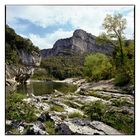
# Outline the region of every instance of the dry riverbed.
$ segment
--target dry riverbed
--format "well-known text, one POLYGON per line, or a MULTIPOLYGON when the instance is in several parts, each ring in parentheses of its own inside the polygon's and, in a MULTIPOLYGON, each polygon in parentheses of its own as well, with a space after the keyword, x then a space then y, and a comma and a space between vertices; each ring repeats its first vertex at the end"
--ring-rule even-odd
POLYGON ((6 119, 6 134, 18 134, 41 135, 55 135, 53 134, 62 135, 109 135, 116 134, 114 135, 127 134, 134 134, 134 94, 127 94, 126 90, 114 87, 112 80, 102 81, 95 83, 89 83, 84 79, 73 78, 69 78, 62 81, 53 81, 58 82, 72 84, 76 85, 77 89, 73 92, 64 93, 56 90, 51 94, 44 95, 40 96, 36 96, 32 94, 25 97, 26 98, 21 98, 21 102, 16 101, 16 106, 18 103, 20 115, 22 114, 25 115, 26 113, 34 116, 34 119, 27 119, 19 120, 21 119, 16 120, 12 120, 6 119), (28 106, 34 112, 31 114, 24 109, 20 108, 20 105, 28 106))

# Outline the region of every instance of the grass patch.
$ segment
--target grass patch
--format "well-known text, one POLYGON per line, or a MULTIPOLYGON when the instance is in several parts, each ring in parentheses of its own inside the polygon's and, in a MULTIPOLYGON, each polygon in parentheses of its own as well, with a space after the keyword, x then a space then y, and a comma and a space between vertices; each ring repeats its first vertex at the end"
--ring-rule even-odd
POLYGON ((23 120, 27 122, 31 122, 36 120, 38 118, 34 115, 35 111, 35 107, 33 105, 27 104, 26 103, 22 101, 25 97, 26 99, 26 95, 19 93, 15 92, 13 93, 9 93, 6 97, 6 119, 9 120, 13 120, 22 121, 20 120, 24 121, 23 120))
POLYGON ((46 120, 48 121, 44 122, 47 132, 51 135, 54 135, 55 133, 55 125, 54 121, 50 120, 46 120))
POLYGON ((64 110, 64 108, 60 105, 56 104, 52 104, 54 105, 50 108, 50 112, 51 111, 63 112, 64 110))
POLYGON ((67 116, 70 118, 83 118, 83 115, 78 112, 74 112, 72 113, 71 113, 67 116))
POLYGON ((111 99, 112 105, 119 107, 126 106, 130 107, 134 107, 135 106, 126 99, 119 98, 117 99, 112 99, 112 101, 111 99))
POLYGON ((82 108, 84 111, 92 121, 95 120, 101 121, 113 127, 114 128, 115 128, 121 132, 125 133, 126 134, 134 134, 134 117, 127 112, 123 110, 119 110, 107 104, 101 102, 101 101, 97 101, 89 104, 84 105, 82 108))

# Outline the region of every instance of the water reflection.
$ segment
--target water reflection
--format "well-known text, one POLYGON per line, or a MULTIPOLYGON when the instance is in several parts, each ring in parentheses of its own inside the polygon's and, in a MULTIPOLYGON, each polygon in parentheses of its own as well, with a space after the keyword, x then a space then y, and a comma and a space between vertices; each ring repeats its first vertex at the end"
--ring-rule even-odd
POLYGON ((33 82, 32 84, 32 82, 28 84, 22 84, 17 86, 17 92, 25 94, 27 94, 28 96, 32 96, 30 95, 34 94, 33 82))
POLYGON ((17 90, 18 92, 26 94, 30 96, 35 95, 43 95, 50 94, 54 92, 54 89, 59 89, 57 90, 61 89, 60 90, 64 87, 65 87, 65 84, 63 83, 58 83, 50 81, 44 82, 40 81, 42 82, 29 82, 31 83, 21 85, 17 87, 17 90))
POLYGON ((35 96, 40 95, 40 96, 42 95, 46 95, 54 93, 54 90, 57 90, 64 93, 71 92, 72 92, 76 91, 77 87, 76 86, 65 83, 57 82, 49 81, 45 82, 47 81, 39 81, 41 82, 35 81, 31 81, 30 83, 18 86, 17 88, 17 92, 23 93, 29 95, 27 96, 37 95, 35 96))

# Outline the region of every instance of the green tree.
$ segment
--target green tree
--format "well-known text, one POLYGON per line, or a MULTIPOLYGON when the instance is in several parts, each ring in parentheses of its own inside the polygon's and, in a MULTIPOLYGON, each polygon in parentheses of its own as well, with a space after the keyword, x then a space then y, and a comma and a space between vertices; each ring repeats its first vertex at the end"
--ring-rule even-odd
POLYGON ((134 73, 135 69, 134 64, 135 60, 134 57, 135 59, 134 54, 134 41, 127 41, 127 43, 123 49, 124 55, 124 64, 121 68, 117 69, 116 75, 115 78, 115 84, 121 86, 125 86, 123 85, 130 83, 128 84, 134 85, 134 73))
POLYGON ((124 35, 124 31, 126 27, 126 23, 127 23, 125 18, 120 14, 115 14, 117 15, 107 15, 104 20, 103 25, 103 26, 106 31, 106 33, 101 34, 98 38, 97 40, 101 40, 99 41, 109 43, 113 45, 115 49, 115 51, 114 55, 115 59, 119 58, 119 64, 122 65, 124 64, 124 54, 123 49, 125 36, 124 35))
POLYGON ((114 60, 113 64, 115 64, 114 67, 116 72, 115 73, 115 84, 121 86, 123 86, 127 84, 134 84, 134 41, 130 40, 126 41, 124 31, 126 27, 127 22, 125 18, 120 14, 115 14, 117 15, 107 15, 104 20, 103 25, 103 26, 106 31, 107 32, 102 34, 98 37, 97 41, 99 41, 102 43, 109 43, 113 45, 115 49, 114 54, 114 60))
POLYGON ((108 57, 106 55, 99 53, 95 53, 97 54, 92 54, 88 55, 85 59, 84 68, 85 77, 86 75, 89 79, 90 80, 94 80, 99 81, 97 80, 107 79, 111 78, 112 68, 112 66, 110 62, 108 57))

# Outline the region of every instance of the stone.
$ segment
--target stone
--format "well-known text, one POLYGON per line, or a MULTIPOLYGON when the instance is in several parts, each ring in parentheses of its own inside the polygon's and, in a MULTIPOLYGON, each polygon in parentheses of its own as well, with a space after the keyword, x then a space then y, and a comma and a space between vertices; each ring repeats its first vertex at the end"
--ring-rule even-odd
POLYGON ((19 126, 22 126, 24 122, 22 121, 13 120, 11 124, 12 127, 15 128, 19 128, 19 126))
POLYGON ((61 134, 68 135, 76 135, 74 134, 83 135, 119 135, 123 134, 119 132, 115 129, 103 123, 104 122, 94 121, 93 122, 77 119, 68 119, 59 124, 57 129, 58 129, 61 134))
POLYGON ((94 128, 100 131, 103 131, 105 134, 110 135, 119 135, 123 134, 121 133, 117 130, 107 125, 102 122, 96 121, 92 121, 94 122, 91 122, 89 126, 92 128, 94 128))
POLYGON ((57 40, 53 46, 53 48, 51 49, 47 49, 41 50, 41 57, 43 58, 47 58, 51 56, 66 55, 81 54, 90 52, 94 52, 94 53, 98 52, 106 54, 111 55, 114 49, 113 46, 112 46, 109 44, 99 45, 101 44, 96 43, 96 36, 93 35, 81 29, 77 29, 79 30, 75 30, 72 37, 64 39, 57 40))
POLYGON ((43 113, 39 116, 38 120, 42 122, 49 120, 52 120, 50 115, 47 113, 43 113))
POLYGON ((66 120, 68 121, 65 121, 59 125, 59 129, 58 129, 61 134, 68 135, 92 135, 97 134, 95 135, 99 134, 102 135, 105 133, 101 131, 99 131, 95 129, 90 128, 88 125, 82 125, 84 124, 80 125, 79 124, 75 122, 75 123, 70 120, 66 120))
POLYGON ((12 121, 10 120, 6 120, 6 125, 11 125, 12 123, 12 121))
POLYGON ((19 126, 18 130, 20 133, 21 135, 24 131, 24 127, 23 126, 19 126))
POLYGON ((25 134, 30 135, 47 135, 49 134, 45 131, 45 127, 40 121, 36 121, 38 122, 33 123, 31 127, 27 130, 25 134))

